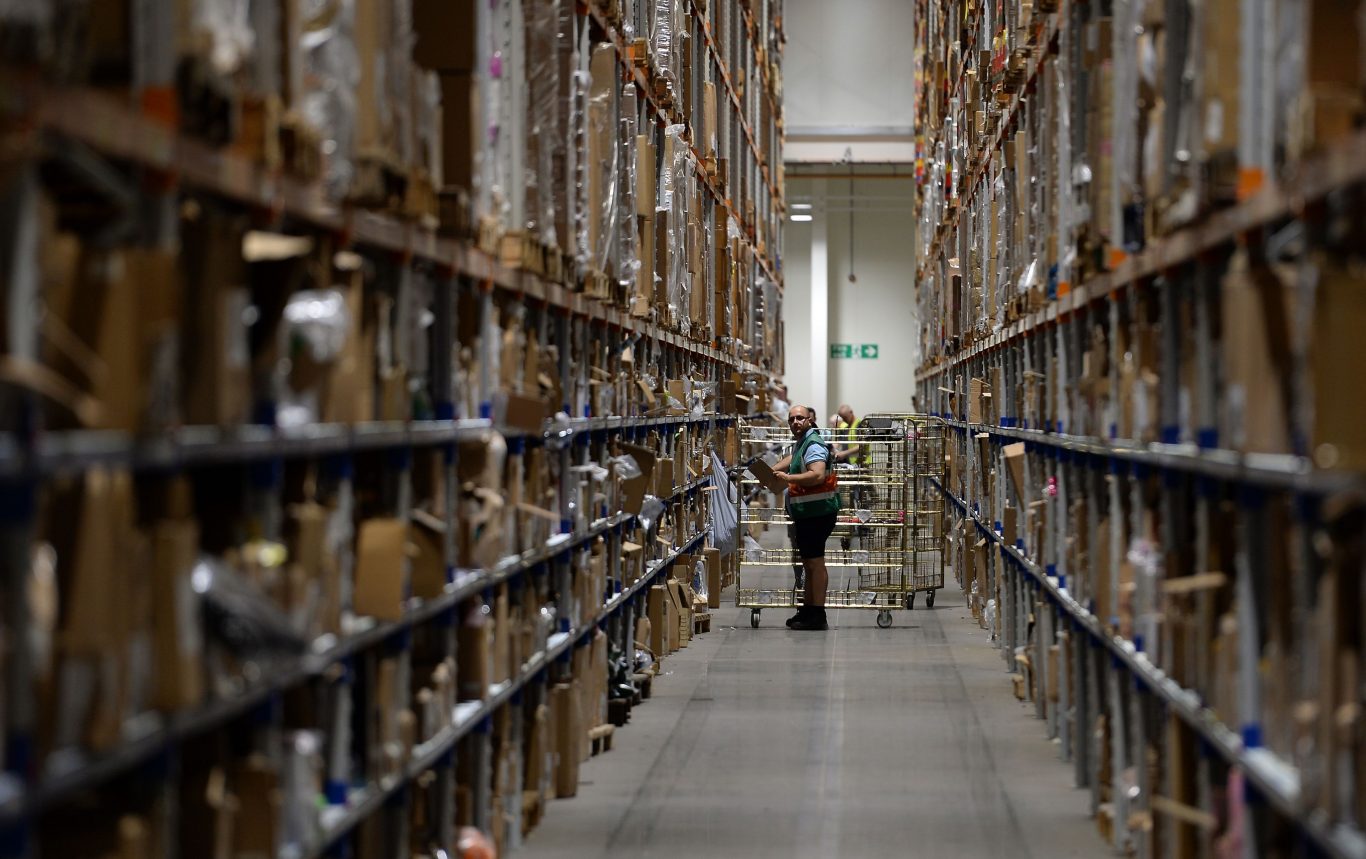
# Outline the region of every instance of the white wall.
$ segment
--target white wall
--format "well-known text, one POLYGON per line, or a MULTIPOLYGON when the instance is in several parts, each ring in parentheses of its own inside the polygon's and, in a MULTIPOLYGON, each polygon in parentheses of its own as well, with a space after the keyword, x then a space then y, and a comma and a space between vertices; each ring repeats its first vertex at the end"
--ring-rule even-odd
MULTIPOLYGON (((824 402, 812 402, 824 419, 845 401, 858 413, 910 411, 914 387, 913 374, 919 359, 913 283, 913 217, 909 207, 914 182, 865 180, 854 183, 854 230, 854 269, 858 282, 848 283, 850 266, 849 213, 830 210, 849 208, 847 180, 829 180, 824 194, 814 194, 815 182, 788 178, 788 199, 812 199, 814 217, 824 220, 828 238, 828 316, 824 323, 825 343, 878 344, 878 359, 830 359, 828 345, 823 351, 829 387, 824 402)), ((785 299, 787 382, 794 401, 807 401, 814 380, 804 369, 816 356, 812 353, 822 321, 810 319, 811 224, 788 222, 785 239, 785 299)))

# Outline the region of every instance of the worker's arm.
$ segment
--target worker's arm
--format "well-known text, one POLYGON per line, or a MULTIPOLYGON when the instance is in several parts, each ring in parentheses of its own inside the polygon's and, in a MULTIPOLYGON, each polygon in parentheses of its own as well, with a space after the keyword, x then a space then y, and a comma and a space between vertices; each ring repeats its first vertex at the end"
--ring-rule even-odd
POLYGON ((836 462, 845 463, 854 457, 860 450, 860 446, 856 444, 845 447, 837 452, 836 451, 835 458, 836 462))
POLYGON ((771 466, 773 471, 781 473, 786 471, 791 466, 792 455, 789 454, 771 466))
POLYGON ((823 459, 811 464, 807 471, 797 474, 791 474, 784 472, 779 472, 778 476, 790 484, 807 487, 820 485, 826 479, 827 464, 823 459))

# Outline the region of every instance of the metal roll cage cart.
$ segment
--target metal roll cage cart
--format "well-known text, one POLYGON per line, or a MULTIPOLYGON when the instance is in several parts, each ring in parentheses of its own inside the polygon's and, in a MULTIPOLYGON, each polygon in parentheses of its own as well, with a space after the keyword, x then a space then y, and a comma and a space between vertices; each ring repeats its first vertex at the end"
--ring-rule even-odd
MULTIPOLYGON (((943 476, 942 424, 938 419, 908 414, 873 414, 863 420, 854 440, 861 447, 855 462, 837 465, 841 506, 838 521, 825 555, 831 583, 826 600, 826 608, 876 610, 878 627, 891 627, 893 610, 913 610, 917 592, 926 592, 926 605, 933 608, 935 592, 944 586, 944 562, 941 544, 943 514, 930 480, 943 476)), ((800 607, 803 593, 795 581, 801 564, 794 547, 768 548, 751 546, 742 550, 740 575, 736 590, 736 606, 751 608, 751 627, 759 627, 762 609, 800 607), (794 569, 794 585, 782 588, 765 581, 765 571, 781 567, 794 569)), ((740 517, 742 533, 755 538, 770 526, 787 527, 792 521, 781 501, 748 474, 740 476, 742 504, 740 517)), ((785 428, 741 422, 741 442, 747 457, 775 459, 774 446, 791 444, 785 428)), ((842 431, 822 429, 827 440, 838 446, 848 443, 842 431)))

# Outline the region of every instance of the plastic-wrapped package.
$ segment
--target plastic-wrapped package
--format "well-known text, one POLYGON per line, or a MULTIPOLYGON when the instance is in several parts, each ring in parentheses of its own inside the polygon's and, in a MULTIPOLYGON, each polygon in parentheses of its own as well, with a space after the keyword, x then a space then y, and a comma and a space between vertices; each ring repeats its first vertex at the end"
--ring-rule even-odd
POLYGON ((257 666, 254 670, 266 671, 274 662, 298 658, 307 648, 307 640, 297 632, 286 614, 258 588, 231 566, 217 558, 204 555, 196 565, 191 575, 192 587, 202 603, 208 636, 212 649, 245 664, 257 666))
POLYGON ((670 249, 666 285, 670 318, 681 321, 686 332, 686 255, 684 251, 684 236, 686 228, 686 202, 690 161, 687 157, 687 146, 682 138, 687 126, 679 124, 669 126, 665 132, 668 143, 665 151, 673 154, 663 166, 663 174, 660 186, 660 217, 666 218, 668 244, 670 249))
POLYGON ((357 107, 356 92, 360 82, 354 32, 354 0, 303 0, 302 50, 305 56, 304 92, 301 109, 306 122, 324 135, 325 183, 331 198, 342 199, 350 189, 355 170, 354 166, 355 128, 357 107))
POLYGON ((638 111, 636 88, 630 85, 620 94, 621 101, 618 146, 620 154, 619 163, 623 173, 622 183, 617 203, 619 212, 618 223, 618 252, 615 275, 622 291, 629 295, 635 284, 642 265, 637 220, 635 215, 639 210, 636 197, 638 170, 643 168, 638 162, 636 115, 638 111))
POLYGON ((636 458, 629 454, 623 454, 608 460, 614 474, 622 481, 629 481, 640 477, 643 473, 636 458))
POLYGON ((527 47, 526 54, 528 98, 526 181, 528 200, 526 216, 527 226, 545 245, 558 246, 556 224, 554 155, 556 147, 566 143, 556 138, 560 125, 560 112, 568 107, 561 104, 557 46, 560 34, 559 4, 551 2, 531 3, 525 12, 527 47))
POLYGON ((654 495, 647 495, 643 501, 641 511, 638 515, 637 520, 646 534, 650 535, 655 532, 666 510, 666 504, 654 495))
POLYGON ((676 80, 674 61, 674 39, 675 35, 674 0, 654 0, 654 16, 651 43, 654 54, 655 65, 661 76, 672 83, 676 80))
POLYGON ((341 289, 332 288, 320 290, 304 290, 293 294, 284 309, 285 338, 291 349, 290 382, 282 387, 277 415, 278 426, 297 427, 320 420, 320 390, 316 385, 307 383, 317 379, 317 368, 332 364, 342 354, 353 325, 345 294, 341 289))
POLYGON ((691 587, 696 597, 705 601, 709 596, 707 566, 705 560, 699 560, 694 563, 692 572, 691 583, 691 587))
POLYGON ((1130 597, 1131 605, 1132 628, 1127 636, 1132 639, 1156 661, 1161 659, 1159 631, 1161 627, 1162 609, 1159 599, 1159 584, 1163 577, 1163 562, 1161 549, 1147 538, 1138 538, 1130 546, 1125 558, 1133 569, 1135 586, 1130 597))
POLYGON ((588 265, 592 251, 589 228, 588 165, 581 157, 581 141, 589 140, 591 111, 589 102, 592 80, 588 67, 591 54, 588 38, 588 28, 584 27, 579 43, 574 47, 568 96, 569 122, 566 149, 566 168, 571 184, 567 222, 571 225, 572 234, 567 239, 567 250, 573 255, 580 266, 588 265))
POLYGON ((285 760, 281 772, 281 846, 286 849, 292 847, 301 849, 312 843, 318 834, 319 820, 317 799, 324 789, 323 768, 324 735, 319 731, 300 730, 289 732, 285 739, 285 760))
POLYGON ((191 44, 180 46, 206 58, 214 72, 225 77, 235 74, 244 67, 252 55, 256 42, 256 33, 252 26, 252 3, 248 0, 193 0, 181 12, 187 19, 182 24, 182 30, 189 33, 191 44))

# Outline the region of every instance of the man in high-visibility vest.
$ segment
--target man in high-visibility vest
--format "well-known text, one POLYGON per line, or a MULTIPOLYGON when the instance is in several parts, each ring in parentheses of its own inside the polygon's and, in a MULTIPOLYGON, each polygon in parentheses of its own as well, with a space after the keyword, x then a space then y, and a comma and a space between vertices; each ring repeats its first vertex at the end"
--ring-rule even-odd
POLYGON ((848 462, 856 466, 865 467, 871 463, 871 452, 857 443, 859 428, 863 424, 863 419, 857 418, 851 406, 847 404, 842 404, 837 411, 840 421, 838 429, 844 433, 846 442, 837 453, 837 462, 848 462))
POLYGON ((789 411, 789 428, 796 442, 792 453, 773 465, 774 473, 788 485, 786 493, 786 509, 792 523, 790 534, 801 560, 804 573, 804 603, 786 625, 795 630, 824 630, 828 628, 825 610, 828 575, 825 559, 825 544, 834 530, 840 505, 835 467, 836 454, 817 426, 814 408, 794 404, 789 411))

